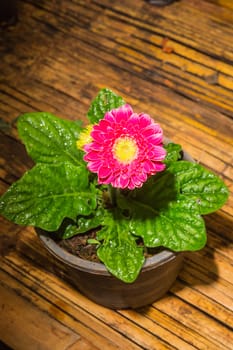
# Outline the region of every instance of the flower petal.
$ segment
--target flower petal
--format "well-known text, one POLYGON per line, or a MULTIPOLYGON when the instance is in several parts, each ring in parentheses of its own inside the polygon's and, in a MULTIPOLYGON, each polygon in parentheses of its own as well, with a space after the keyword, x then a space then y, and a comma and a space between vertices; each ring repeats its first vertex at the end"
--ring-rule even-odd
POLYGON ((125 105, 107 112, 99 124, 94 126, 91 135, 93 141, 84 147, 85 154, 84 160, 88 162, 88 169, 98 174, 98 182, 102 184, 110 184, 115 187, 133 189, 142 186, 149 176, 165 169, 165 165, 162 162, 166 156, 166 152, 162 145, 163 132, 160 126, 146 113, 136 114, 130 105, 125 105))
POLYGON ((106 178, 110 176, 112 172, 112 171, 109 167, 102 165, 101 165, 98 170, 98 176, 101 178, 106 178))

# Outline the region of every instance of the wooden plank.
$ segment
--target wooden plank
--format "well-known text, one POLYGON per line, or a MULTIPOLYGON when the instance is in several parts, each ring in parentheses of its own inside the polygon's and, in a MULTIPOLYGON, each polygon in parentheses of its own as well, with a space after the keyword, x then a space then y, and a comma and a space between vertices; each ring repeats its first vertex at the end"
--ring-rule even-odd
MULTIPOLYGON (((191 151, 195 152, 194 155, 199 151, 199 156, 202 151, 202 159, 208 162, 207 165, 208 166, 223 172, 226 169, 223 160, 227 159, 230 164, 232 156, 230 152, 232 148, 232 138, 227 138, 227 135, 232 125, 229 120, 229 128, 228 124, 224 123, 224 129, 221 133, 213 132, 211 128, 206 128, 199 122, 194 122, 189 116, 189 118, 183 114, 174 112, 170 106, 166 108, 166 100, 161 108, 161 100, 164 100, 163 94, 159 94, 156 101, 153 102, 153 107, 151 107, 151 115, 156 117, 157 121, 162 122, 165 131, 170 130, 166 133, 173 139, 174 130, 176 130, 176 138, 181 137, 187 137, 186 143, 183 144, 185 148, 190 138, 193 144, 191 151), (204 145, 206 154, 203 153, 203 148, 199 147, 204 145), (201 145, 198 140, 202 138, 203 142, 201 145), (213 149, 213 141, 217 145, 213 149), (184 131, 184 121, 186 126, 184 131), (223 147, 223 139, 224 141, 225 147, 223 147), (225 152, 222 152, 224 148, 225 152), (215 158, 218 156, 219 154, 219 158, 215 158)), ((65 76, 58 78, 56 83, 58 89, 66 89, 60 82, 66 80, 65 76)), ((44 75, 40 77, 44 80, 46 76, 48 80, 50 76, 54 76, 54 73, 45 70, 44 75)), ((146 110, 146 103, 144 107, 143 98, 140 104, 141 106, 140 110, 146 110)), ((95 74, 98 75, 98 64, 95 65, 96 70, 95 74)), ((57 66, 56 69, 60 71, 62 67, 57 66)), ((136 79, 134 79, 136 84, 140 83, 136 79)), ((70 62, 67 62, 67 66, 69 66, 70 62)), ((189 143, 189 149, 190 147, 190 141, 189 143)))
MULTIPOLYGON (((114 311, 106 309, 91 302, 79 293, 68 286, 52 275, 44 274, 42 270, 34 267, 24 260, 16 255, 11 255, 10 260, 5 259, 1 261, 2 276, 1 281, 10 288, 17 291, 41 309, 47 312, 55 318, 87 339, 98 348, 114 349, 123 348, 129 350, 138 350, 142 348, 133 341, 129 340, 125 337, 124 324, 122 325, 123 329, 118 329, 118 325, 114 311), (106 316, 105 322, 100 322, 99 317, 99 309, 106 316), (91 305, 91 313, 87 312, 86 304, 91 305), (19 279, 21 284, 19 289, 17 281, 19 279), (117 331, 114 330, 114 324, 117 328, 117 331)), ((158 349, 169 349, 170 347, 164 345, 158 341, 151 335, 143 336, 147 334, 138 328, 137 331, 144 341, 151 339, 150 343, 159 345, 158 349)), ((119 326, 123 323, 120 321, 119 326)))
POLYGON ((80 336, 68 328, 64 326, 44 312, 43 312, 24 299, 20 297, 13 291, 5 288, 0 284, 0 307, 1 311, 0 316, 0 339, 13 349, 24 350, 38 349, 49 350, 54 349, 63 350, 67 349, 79 340, 80 340, 80 336))
POLYGON ((97 349, 94 344, 92 344, 86 340, 82 339, 80 339, 78 340, 66 350, 97 350, 97 349))
POLYGON ((146 307, 137 312, 130 310, 122 310, 118 312, 141 327, 151 331, 152 332, 159 335, 162 339, 166 339, 169 344, 175 344, 178 349, 190 350, 198 348, 200 349, 207 348, 208 346, 214 349, 214 344, 203 337, 202 334, 193 332, 193 331, 181 325, 177 322, 170 318, 168 314, 161 317, 162 313, 160 313, 159 317, 152 317, 154 308, 150 307, 146 307), (195 342, 194 340, 198 335, 198 338, 195 342), (165 317, 166 321, 164 322, 165 317))
POLYGON ((181 282, 177 281, 175 285, 171 288, 171 292, 178 296, 184 301, 196 306, 200 310, 204 312, 217 320, 229 326, 229 328, 233 328, 232 302, 232 300, 230 297, 225 299, 228 299, 228 303, 222 302, 222 298, 218 299, 211 293, 213 288, 205 288, 199 287, 199 288, 192 284, 188 288, 186 284, 181 282))
POLYGON ((195 286, 196 289, 200 290, 200 292, 210 297, 226 307, 226 308, 230 309, 232 304, 232 294, 231 292, 232 288, 232 284, 225 282, 225 280, 218 278, 218 274, 214 273, 213 275, 213 268, 211 272, 210 272, 200 265, 195 265, 197 264, 191 262, 191 260, 186 259, 185 263, 185 267, 180 274, 180 278, 187 284, 191 286, 195 286))
POLYGON ((179 299, 175 299, 171 296, 167 296, 167 298, 159 301, 153 306, 158 310, 170 315, 173 318, 180 322, 187 327, 191 329, 206 338, 213 343, 213 348, 226 350, 227 349, 231 349, 231 345, 233 342, 233 335, 231 330, 225 325, 220 324, 214 319, 196 309, 195 305, 188 304, 183 301, 179 299))
POLYGON ((188 260, 193 262, 197 266, 201 266, 203 270, 204 270, 208 271, 210 276, 216 276, 217 280, 217 276, 221 276, 221 280, 222 279, 227 283, 232 284, 233 282, 232 273, 232 269, 231 262, 232 264, 232 259, 226 258, 217 252, 207 246, 207 247, 199 252, 193 253, 194 254, 189 254, 187 258, 188 260))
MULTIPOLYGON (((73 317, 66 308, 66 303, 64 303, 58 298, 60 297, 54 298, 53 297, 49 300, 40 295, 37 291, 34 291, 23 284, 18 282, 15 278, 7 273, 4 273, 1 269, 0 273, 2 281, 4 288, 9 288, 20 294, 23 297, 30 301, 30 304, 35 305, 41 310, 47 313, 67 327, 71 329, 76 333, 77 332, 89 341, 92 346, 94 350, 97 349, 109 348, 111 350, 120 348, 116 345, 114 347, 113 343, 89 328, 90 322, 92 322, 93 327, 93 320, 89 320, 89 324, 83 324, 83 320, 79 321, 79 314, 73 317)), ((48 296, 51 297, 51 295, 48 296)))
MULTIPOLYGON (((108 32, 111 28, 108 27, 105 22, 106 22, 106 18, 104 22, 105 26, 104 29, 105 33, 109 33, 108 32)), ((51 15, 47 20, 51 20, 50 21, 54 20, 51 15)), ((123 32, 122 35, 122 40, 124 37, 126 33, 126 32, 123 32), (124 33, 124 36, 123 35, 124 33)), ((213 102, 216 101, 216 104, 218 100, 219 102, 219 98, 217 99, 213 99, 213 102)), ((84 30, 82 28, 81 31, 82 32, 84 33, 83 36, 86 35, 84 30)), ((214 86, 214 88, 212 85, 212 88, 216 90, 219 87, 214 86)), ((97 23, 102 23, 102 21, 98 19, 97 23)), ((95 22, 94 20, 94 24, 92 21, 92 27, 94 27, 95 22)), ((41 17, 44 15, 42 11, 40 15, 41 17)), ((225 100, 225 104, 227 103, 229 99, 225 100)), ((173 78, 174 80, 177 75, 174 75, 173 78)), ((80 33, 80 29, 78 29, 78 33, 80 33)), ((128 30, 128 27, 126 27, 126 31, 128 30)), ((191 55, 194 53, 192 52, 189 54, 191 55)), ((214 60, 212 65, 213 67, 214 65, 214 60)), ((188 81, 190 80, 188 79, 183 79, 188 81)), ((95 42, 94 38, 93 37, 93 42, 95 42)), ((204 88, 208 90, 208 88, 206 87, 204 88)), ((79 37, 76 39, 80 38, 80 34, 79 37)), ((182 74, 182 71, 179 73, 182 74)), ((227 93, 227 90, 224 91, 227 93)), ((118 22, 118 26, 119 28, 119 24, 118 22)), ((102 39, 103 41, 103 37, 102 35, 102 39)), ((38 64, 37 60, 36 63, 37 64, 38 64)), ((211 85, 210 83, 210 87, 209 87, 210 89, 211 85)), ((118 17, 115 18, 119 18, 119 15, 118 17)), ((110 13, 109 16, 110 18, 110 13)), ((96 40, 98 39, 97 37, 96 40)), ((149 43, 148 46, 149 48, 149 43)), ((220 93, 219 96, 221 95, 220 93)), ((112 23, 111 21, 110 23, 112 23)), ((136 52, 135 50, 134 52, 136 52)), ((145 34, 146 36, 146 33, 145 34)), ((162 39, 162 36, 161 37, 162 39)), ((109 41, 110 43, 110 40, 109 41)), ((102 44, 102 41, 101 42, 102 44)), ((145 48, 145 45, 144 46, 145 48)), ((138 51, 138 48, 137 49, 138 51)), ((105 53, 106 55, 106 52, 105 53)))
MULTIPOLYGON (((149 329, 155 325, 160 327, 170 333, 170 337, 175 334, 177 338, 178 337, 184 342, 180 344, 179 342, 172 343, 174 347, 174 345, 179 349, 185 350, 191 348, 207 350, 208 349, 218 349, 218 345, 214 344, 208 337, 204 337, 202 333, 195 331, 189 327, 173 318, 168 312, 163 312, 153 307, 147 308, 147 307, 140 309, 140 310, 140 315, 136 314, 136 321, 140 323, 142 327, 146 326, 150 328, 149 329), (144 318, 147 318, 146 322, 144 322, 144 318), (141 317, 141 323, 139 317, 141 317)), ((134 320, 135 315, 129 310, 124 311, 120 312, 134 320)))

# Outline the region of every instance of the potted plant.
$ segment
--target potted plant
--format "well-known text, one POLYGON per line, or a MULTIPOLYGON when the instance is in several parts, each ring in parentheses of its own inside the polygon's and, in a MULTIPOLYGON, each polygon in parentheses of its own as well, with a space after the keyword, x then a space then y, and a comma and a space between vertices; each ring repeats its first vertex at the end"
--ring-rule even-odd
POLYGON ((58 258, 54 268, 58 274, 74 284, 91 299, 108 307, 117 308, 136 307, 151 303, 167 291, 176 278, 182 264, 182 252, 199 250, 205 246, 206 240, 205 224, 202 215, 218 210, 228 199, 228 189, 220 178, 192 160, 178 145, 164 139, 161 127, 148 115, 134 113, 130 105, 126 104, 122 98, 109 89, 102 89, 93 101, 87 114, 90 124, 84 127, 80 121, 72 121, 61 119, 49 113, 40 112, 23 114, 18 119, 17 123, 19 135, 26 147, 27 152, 35 162, 34 167, 28 171, 1 196, 0 211, 7 219, 21 225, 30 225, 35 227, 38 235, 49 251, 58 258), (92 257, 85 258, 73 255, 74 241, 81 238, 82 246, 87 247, 92 257), (68 242, 72 242, 67 251, 68 242))

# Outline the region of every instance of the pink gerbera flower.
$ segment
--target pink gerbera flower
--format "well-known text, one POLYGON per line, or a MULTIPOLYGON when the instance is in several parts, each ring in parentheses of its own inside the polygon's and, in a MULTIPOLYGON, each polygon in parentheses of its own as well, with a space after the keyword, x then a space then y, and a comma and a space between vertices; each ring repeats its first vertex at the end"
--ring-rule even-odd
POLYGON ((134 113, 130 105, 126 104, 125 105, 107 112, 102 120, 96 125, 94 125, 91 134, 92 142, 84 146, 85 155, 84 160, 88 162, 88 169, 98 175, 98 182, 101 184, 111 184, 113 187, 133 189, 137 187, 141 187, 148 177, 164 170, 165 166, 162 162, 165 158, 166 152, 162 145, 163 132, 159 125, 148 115, 143 113, 139 114, 134 113))

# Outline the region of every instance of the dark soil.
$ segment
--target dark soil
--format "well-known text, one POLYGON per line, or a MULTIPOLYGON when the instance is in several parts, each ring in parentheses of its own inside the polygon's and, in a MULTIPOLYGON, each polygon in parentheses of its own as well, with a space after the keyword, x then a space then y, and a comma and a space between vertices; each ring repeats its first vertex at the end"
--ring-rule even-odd
POLYGON ((58 242, 59 246, 66 250, 72 254, 77 256, 83 259, 88 260, 95 262, 100 262, 100 261, 97 255, 97 245, 88 243, 89 238, 90 239, 96 239, 96 231, 92 231, 84 234, 79 234, 65 240, 65 239, 58 242))
MULTIPOLYGON (((61 247, 70 253, 79 257, 83 259, 88 260, 94 262, 101 262, 98 257, 97 254, 97 250, 98 244, 93 244, 88 242, 89 239, 96 239, 96 231, 93 230, 88 232, 84 234, 79 234, 72 237, 68 239, 64 239, 57 242, 60 247, 61 247)), ((146 258, 151 256, 163 250, 163 248, 159 247, 157 248, 145 248, 144 255, 146 258)), ((142 241, 139 240, 138 243, 139 246, 142 246, 142 241)))

